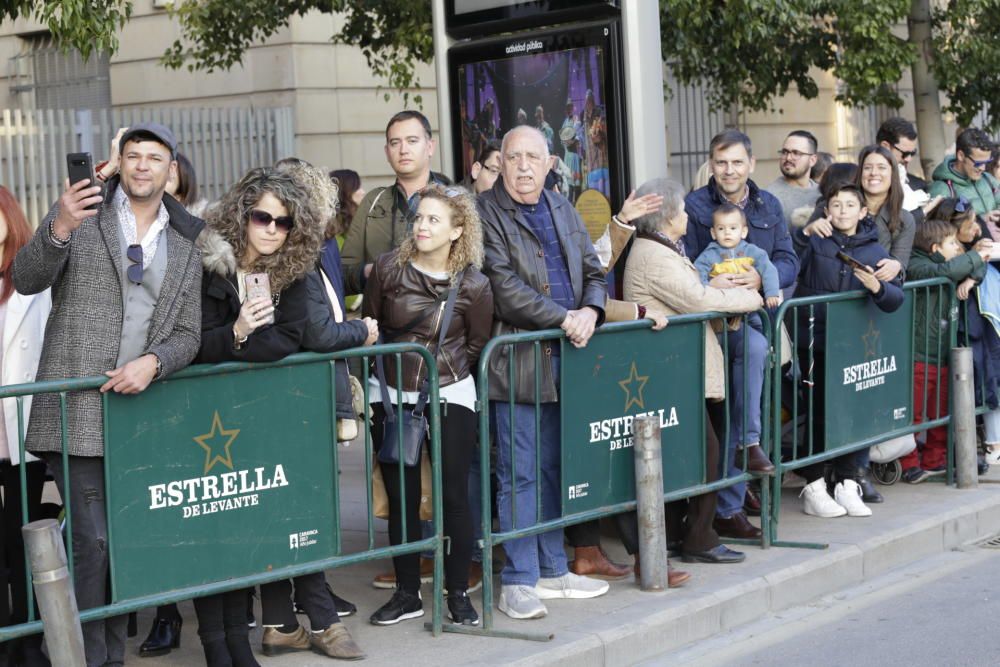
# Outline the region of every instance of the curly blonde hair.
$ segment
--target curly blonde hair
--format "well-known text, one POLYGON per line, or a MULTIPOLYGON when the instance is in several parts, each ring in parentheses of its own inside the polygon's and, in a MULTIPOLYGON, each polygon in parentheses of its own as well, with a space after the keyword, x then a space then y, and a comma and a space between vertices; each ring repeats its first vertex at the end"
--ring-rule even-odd
MULTIPOLYGON (((459 273, 470 266, 478 270, 482 268, 484 258, 482 226, 477 210, 474 196, 465 188, 454 186, 443 187, 432 183, 421 191, 421 200, 432 199, 444 203, 452 214, 451 223, 453 228, 463 228, 463 233, 452 245, 449 255, 447 269, 453 285, 459 273)), ((398 265, 403 266, 412 260, 418 253, 413 234, 401 243, 397 256, 398 265)))
POLYGON ((296 177, 296 169, 253 168, 224 195, 217 206, 212 209, 206 220, 207 226, 219 233, 232 247, 239 267, 248 247, 246 228, 250 214, 266 192, 279 200, 295 221, 282 246, 270 256, 260 256, 250 267, 244 267, 248 272, 268 274, 273 294, 277 294, 313 270, 324 241, 324 231, 330 214, 328 208, 319 206, 319 197, 310 191, 311 183, 304 183, 296 177))

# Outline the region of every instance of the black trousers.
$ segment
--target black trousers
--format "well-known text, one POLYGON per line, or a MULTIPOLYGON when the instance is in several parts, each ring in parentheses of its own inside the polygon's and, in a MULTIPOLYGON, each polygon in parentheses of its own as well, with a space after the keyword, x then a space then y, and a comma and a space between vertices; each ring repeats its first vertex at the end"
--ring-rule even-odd
MULTIPOLYGON (((28 615, 24 544, 21 531, 22 517, 20 466, 11 465, 10 460, 2 460, 0 464, 0 485, 3 489, 3 499, 0 503, 0 521, 2 525, 2 541, 0 545, 0 576, 2 580, 0 587, 0 627, 26 622, 28 615), (9 601, 7 596, 8 585, 11 591, 9 601)), ((46 467, 44 461, 25 463, 28 516, 29 521, 40 519, 41 498, 46 467)))
MULTIPOLYGON (((0 626, 16 625, 28 621, 26 562, 22 533, 22 518, 20 466, 14 466, 6 459, 0 462, 0 485, 5 493, 0 508, 0 626)), ((32 635, 19 640, 12 640, 0 646, 0 666, 13 665, 31 666, 49 664, 40 651, 42 640, 41 635, 32 635)), ((41 514, 41 499, 46 468, 45 462, 37 461, 23 465, 26 478, 28 521, 34 521, 43 518, 41 514)), ((39 618, 36 607, 35 619, 39 618)))
MULTIPOLYGON (((715 514, 717 493, 711 492, 665 504, 665 522, 668 542, 680 541, 683 552, 698 552, 710 550, 721 543, 712 526, 715 514)), ((720 446, 712 420, 712 404, 708 404, 706 411, 706 434, 705 441, 707 482, 718 480, 720 446)), ((638 533, 637 516, 635 511, 616 515, 615 520, 623 543, 630 556, 638 553, 638 533)), ((595 528, 597 522, 587 522, 579 526, 570 539, 573 546, 595 546, 599 544, 599 533, 595 528), (574 538, 588 540, 588 542, 574 542, 574 538)))
MULTIPOLYGON (((445 558, 445 583, 449 592, 465 591, 468 587, 468 574, 472 552, 472 523, 468 494, 468 473, 474 449, 477 445, 477 421, 475 411, 450 403, 441 415, 441 452, 444 523, 444 532, 449 538, 449 551, 445 558)), ((400 487, 398 465, 383 465, 382 472, 390 507, 389 526, 390 543, 394 545, 403 543, 401 503, 404 491, 400 487)), ((421 540, 419 509, 421 493, 420 466, 404 467, 404 478, 406 503, 407 543, 421 540)), ((398 585, 403 590, 416 594, 420 587, 419 554, 409 554, 393 558, 398 585)), ((380 402, 373 406, 372 432, 373 444, 377 448, 381 445, 385 413, 380 402)), ((404 405, 404 409, 412 409, 413 405, 404 405)))
POLYGON ((292 584, 294 582, 295 601, 304 609, 309 619, 310 627, 313 631, 323 630, 335 623, 340 622, 333 599, 327 589, 324 572, 317 572, 297 577, 292 580, 283 580, 261 585, 262 625, 267 626, 298 625, 291 602, 292 584))
POLYGON ((194 605, 198 621, 198 634, 204 645, 223 642, 234 643, 248 643, 249 629, 247 623, 247 607, 248 589, 238 589, 224 593, 195 598, 194 605))

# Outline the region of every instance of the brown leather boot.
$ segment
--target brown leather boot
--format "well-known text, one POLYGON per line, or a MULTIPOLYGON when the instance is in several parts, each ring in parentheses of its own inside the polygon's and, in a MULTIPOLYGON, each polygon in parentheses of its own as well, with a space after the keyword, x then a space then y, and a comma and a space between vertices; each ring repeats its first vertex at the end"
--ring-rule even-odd
POLYGON ((321 633, 310 633, 309 641, 314 651, 332 658, 348 660, 357 660, 365 658, 365 654, 354 641, 343 623, 335 623, 321 633))
POLYGON ((668 584, 669 588, 677 588, 681 586, 690 579, 690 573, 683 571, 679 571, 673 568, 668 568, 668 584))
POLYGON ((746 457, 746 468, 748 472, 760 474, 774 474, 775 467, 759 445, 752 445, 738 451, 736 457, 735 465, 741 469, 743 466, 743 458, 746 457))
MULTIPOLYGON (((683 571, 679 571, 670 566, 668 560, 668 588, 677 588, 681 586, 689 580, 691 575, 687 572, 683 571)), ((641 570, 639 556, 640 555, 636 554, 633 570, 637 584, 641 575, 641 570)))
POLYGON ((611 562, 600 546, 575 547, 575 559, 569 563, 569 568, 574 574, 608 580, 617 580, 626 578, 629 574, 629 567, 611 562))

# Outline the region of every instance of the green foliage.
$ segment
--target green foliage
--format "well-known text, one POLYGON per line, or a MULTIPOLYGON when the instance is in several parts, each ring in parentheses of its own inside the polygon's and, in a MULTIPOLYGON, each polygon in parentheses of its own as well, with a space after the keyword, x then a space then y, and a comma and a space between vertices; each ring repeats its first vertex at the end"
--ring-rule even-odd
MULTIPOLYGON (((182 26, 185 39, 176 41, 164 56, 163 62, 174 69, 187 65, 189 70, 211 71, 229 68, 240 62, 247 48, 287 26, 290 18, 314 10, 340 14, 341 24, 331 41, 360 47, 373 73, 386 78, 390 88, 403 91, 420 86, 415 71, 416 63, 432 61, 433 49, 431 7, 429 0, 243 0, 198 0, 179 4, 172 11, 182 26)), ((421 97, 415 96, 418 105, 421 97)))
MULTIPOLYGON (((905 39, 892 31, 906 20, 911 0, 660 0, 662 54, 680 83, 704 83, 710 103, 716 110, 736 106, 757 111, 773 109, 774 100, 793 88, 807 100, 819 94, 817 76, 830 71, 839 81, 837 99, 852 106, 876 104, 897 108, 902 104, 894 85, 921 54, 905 39)), ((185 0, 171 10, 181 25, 183 36, 164 53, 163 62, 170 67, 201 71, 225 70, 240 62, 248 48, 285 28, 291 18, 314 11, 339 14, 331 41, 360 47, 373 73, 386 79, 388 88, 405 92, 419 86, 416 64, 432 62, 433 48, 430 0, 185 0)), ((930 66, 960 123, 967 124, 986 105, 992 129, 1000 126, 1000 0, 949 0, 935 5, 930 66)), ((118 45, 117 35, 132 14, 132 0, 8 0, 0 5, 0 19, 29 16, 46 24, 60 45, 77 48, 86 56, 95 51, 115 52, 118 45)))
POLYGON ((8 0, 0 5, 0 21, 6 18, 15 19, 19 17, 31 18, 46 25, 57 43, 65 49, 73 47, 79 50, 85 59, 95 52, 113 53, 118 47, 118 32, 132 15, 132 2, 128 0, 56 0, 48 1, 18 0, 8 0))
POLYGON ((941 89, 950 100, 945 109, 954 113, 960 126, 970 125, 975 117, 986 105, 988 114, 987 127, 993 130, 1000 129, 1000 41, 996 40, 1000 32, 1000 0, 952 0, 943 6, 933 12, 933 56, 931 66, 941 89))
POLYGON ((912 63, 916 53, 906 40, 891 33, 892 26, 906 18, 909 0, 738 0, 706 2, 702 0, 660 0, 662 56, 682 84, 698 82, 706 84, 710 104, 718 110, 736 105, 752 111, 771 110, 774 98, 783 95, 793 86, 806 99, 816 98, 820 89, 815 77, 821 71, 830 71, 844 84, 838 89, 837 99, 851 105, 882 104, 897 108, 903 103, 892 86, 912 63))

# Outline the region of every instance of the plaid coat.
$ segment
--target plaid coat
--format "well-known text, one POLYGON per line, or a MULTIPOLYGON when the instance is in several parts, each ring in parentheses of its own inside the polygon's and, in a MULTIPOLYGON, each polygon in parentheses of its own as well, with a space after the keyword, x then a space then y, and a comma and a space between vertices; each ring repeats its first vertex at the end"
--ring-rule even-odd
MULTIPOLYGON (((113 202, 113 193, 118 184, 116 178, 109 183, 97 215, 85 221, 72 235, 69 247, 59 248, 49 239, 49 223, 58 214, 58 204, 53 207, 27 245, 18 252, 13 265, 13 279, 17 290, 32 295, 51 287, 52 309, 48 319, 36 381, 95 376, 115 368, 121 336, 123 311, 121 250, 119 240, 120 226, 113 202)), ((167 230, 167 270, 151 320, 144 353, 154 353, 162 363, 164 376, 187 366, 199 350, 201 314, 200 295, 201 257, 193 242, 204 223, 190 216, 180 204, 165 194, 164 201, 171 218, 167 230)), ((104 449, 101 399, 97 389, 67 394, 67 426, 69 455, 103 457, 104 449)), ((33 452, 61 452, 60 408, 58 394, 39 394, 33 401, 25 448, 33 452)))

